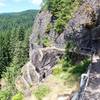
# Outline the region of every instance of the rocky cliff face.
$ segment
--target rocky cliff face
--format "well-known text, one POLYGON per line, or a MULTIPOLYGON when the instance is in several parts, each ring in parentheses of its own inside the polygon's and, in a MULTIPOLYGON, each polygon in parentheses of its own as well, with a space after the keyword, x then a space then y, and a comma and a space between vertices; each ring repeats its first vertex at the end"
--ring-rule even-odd
POLYGON ((65 42, 69 40, 69 39, 73 39, 78 47, 79 47, 80 52, 85 52, 85 53, 93 51, 93 52, 97 51, 98 52, 100 48, 99 47, 100 39, 99 41, 100 35, 100 0, 83 0, 83 2, 79 9, 76 13, 74 17, 69 22, 67 27, 65 28, 64 32, 59 35, 54 31, 54 28, 51 28, 49 33, 46 33, 46 31, 47 27, 50 22, 54 23, 54 20, 51 13, 47 11, 43 11, 39 12, 36 18, 35 23, 33 27, 33 32, 31 36, 30 37, 30 49, 29 53, 30 57, 30 61, 23 67, 22 71, 22 75, 16 81, 16 85, 19 90, 19 86, 18 84, 20 83, 27 87, 31 86, 29 85, 35 85, 33 84, 37 83, 51 73, 52 69, 52 67, 56 64, 57 60, 61 58, 64 53, 65 42))
POLYGON ((30 37, 30 49, 29 53, 30 59, 29 59, 30 61, 23 67, 21 72, 21 76, 19 76, 16 80, 16 86, 18 90, 23 92, 25 94, 30 94, 30 90, 29 89, 32 84, 32 86, 36 85, 45 78, 52 73, 52 68, 57 62, 64 54, 64 46, 65 42, 64 37, 64 33, 63 33, 58 37, 56 33, 55 34, 54 29, 51 29, 49 33, 47 34, 46 32, 47 26, 50 22, 52 18, 52 16, 50 12, 46 11, 43 11, 39 13, 36 18, 35 23, 33 27, 33 32, 31 36, 30 37), (44 44, 45 40, 44 42, 45 39, 48 43, 48 46, 45 46, 44 44))
POLYGON ((80 52, 90 52, 92 48, 93 53, 94 52, 99 53, 99 49, 100 45, 99 47, 100 40, 99 42, 100 34, 99 36, 100 28, 100 0, 83 0, 83 4, 80 7, 78 12, 76 13, 74 18, 69 21, 69 25, 66 30, 65 38, 66 40, 71 36, 69 35, 73 35, 74 38, 71 39, 74 39, 76 41, 76 45, 80 48, 80 52))
POLYGON ((30 93, 30 86, 35 86, 39 84, 42 80, 52 73, 52 67, 54 67, 54 66, 60 58, 61 57, 64 55, 64 49, 62 49, 54 47, 46 47, 48 48, 43 48, 33 49, 30 57, 30 61, 24 66, 23 67, 21 71, 21 75, 16 79, 16 85, 17 89, 27 95, 31 94, 30 93))
POLYGON ((33 32, 31 36, 30 37, 30 56, 32 51, 32 50, 38 48, 44 48, 45 47, 43 43, 43 40, 46 38, 48 38, 48 43, 50 40, 49 46, 54 46, 60 48, 64 48, 64 44, 65 42, 64 37, 64 33, 62 33, 59 37, 57 34, 54 30, 54 28, 51 28, 49 33, 46 33, 46 29, 47 29, 49 23, 52 22, 53 24, 54 20, 52 17, 52 14, 50 12, 46 11, 43 11, 41 12, 37 15, 36 21, 35 19, 35 23, 33 27, 33 32))
POLYGON ((59 35, 55 32, 53 26, 48 34, 46 31, 47 27, 50 22, 53 23, 55 22, 55 18, 54 20, 51 13, 47 11, 43 11, 38 14, 33 28, 33 32, 31 36, 30 37, 30 56, 32 51, 32 50, 37 48, 41 48, 46 47, 43 44, 42 40, 44 40, 47 36, 48 38, 48 42, 50 39, 50 46, 54 46, 58 48, 64 48, 65 44, 66 40, 67 42, 70 36, 76 43, 79 48, 81 48, 80 50, 82 51, 81 49, 85 49, 86 52, 87 51, 89 50, 90 52, 91 46, 91 42, 96 50, 98 51, 99 49, 97 48, 99 44, 99 37, 100 35, 98 34, 100 30, 99 26, 100 24, 100 0, 83 0, 82 4, 78 10, 75 14, 73 18, 68 22, 68 24, 65 29, 64 32, 59 35), (91 41, 91 37, 92 39, 94 41, 91 41), (71 36, 72 34, 73 38, 71 36), (86 49, 84 48, 87 48, 87 50, 86 49), (95 43, 96 41, 96 45, 95 43))

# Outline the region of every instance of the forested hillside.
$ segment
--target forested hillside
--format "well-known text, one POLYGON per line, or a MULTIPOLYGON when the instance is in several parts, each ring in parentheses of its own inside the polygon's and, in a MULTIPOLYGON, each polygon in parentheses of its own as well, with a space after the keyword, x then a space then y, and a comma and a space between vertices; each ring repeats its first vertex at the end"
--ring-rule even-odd
POLYGON ((26 60, 27 62, 28 54, 28 42, 29 34, 30 34, 34 19, 36 15, 37 11, 35 10, 28 10, 30 11, 26 11, 17 13, 0 14, 0 76, 2 72, 5 71, 7 66, 13 62, 17 64, 19 64, 20 68, 24 63, 26 60), (17 62, 19 62, 19 58, 21 58, 23 59, 20 59, 20 63, 17 62), (21 51, 23 54, 20 55, 21 51))
MULTIPOLYGON (((13 87, 14 82, 15 78, 18 73, 19 70, 20 72, 20 68, 24 65, 27 60, 28 62, 29 49, 28 51, 29 47, 29 38, 32 28, 33 22, 38 11, 36 10, 29 10, 25 11, 16 13, 8 13, 0 14, 0 78, 4 77, 7 82, 8 82, 7 87, 8 87, 7 89, 9 88, 9 85, 13 87)), ((9 100, 3 97, 3 99, 1 100, 9 100)), ((7 93, 11 93, 12 92, 7 92, 7 90, 6 91, 7 93)), ((2 98, 2 95, 0 95, 1 96, 0 98, 2 98)), ((2 93, 1 91, 0 93, 2 93)), ((9 98, 8 96, 7 98, 9 98)), ((6 98, 6 95, 5 96, 6 98)))

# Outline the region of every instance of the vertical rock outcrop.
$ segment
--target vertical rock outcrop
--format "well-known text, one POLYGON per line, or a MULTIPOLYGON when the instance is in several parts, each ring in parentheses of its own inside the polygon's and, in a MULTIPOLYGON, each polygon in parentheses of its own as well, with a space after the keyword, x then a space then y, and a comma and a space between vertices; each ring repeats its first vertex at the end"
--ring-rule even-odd
POLYGON ((83 0, 83 4, 80 7, 78 11, 75 15, 74 18, 72 18, 69 22, 68 27, 65 32, 66 33, 65 36, 66 41, 69 37, 73 36, 72 39, 75 40, 77 47, 79 47, 81 53, 82 52, 87 53, 91 52, 91 48, 94 52, 100 50, 97 48, 100 42, 98 38, 100 37, 99 33, 100 31, 99 25, 100 25, 100 0, 83 0), (92 48, 93 47, 95 48, 92 48))
POLYGON ((41 42, 45 36, 46 34, 45 33, 47 26, 50 22, 51 18, 51 13, 47 11, 43 11, 39 13, 38 14, 36 17, 33 27, 32 33, 30 37, 30 56, 32 51, 32 50, 38 48, 42 48, 43 46, 41 42))
POLYGON ((58 36, 57 33, 56 34, 53 27, 51 28, 49 33, 46 33, 47 27, 48 29, 48 23, 49 25, 51 21, 52 23, 52 19, 54 21, 52 18, 52 14, 48 11, 43 11, 39 13, 36 18, 33 28, 33 32, 30 37, 30 56, 31 54, 33 50, 33 49, 40 48, 44 48, 43 41, 44 40, 47 38, 49 38, 47 40, 52 48, 52 46, 54 46, 58 48, 64 48, 65 41, 64 37, 64 33, 62 33, 62 34, 58 36))

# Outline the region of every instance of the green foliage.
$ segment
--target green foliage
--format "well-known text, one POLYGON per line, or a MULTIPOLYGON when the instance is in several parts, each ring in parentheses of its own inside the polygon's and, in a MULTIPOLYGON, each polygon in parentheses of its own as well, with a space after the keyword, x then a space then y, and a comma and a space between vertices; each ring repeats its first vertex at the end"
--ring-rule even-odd
POLYGON ((65 23, 67 23, 73 16, 73 14, 79 6, 81 1, 79 0, 43 0, 44 6, 43 4, 43 8, 49 10, 55 18, 56 19, 55 22, 55 26, 54 24, 55 28, 54 26, 56 32, 59 34, 63 32, 65 27, 65 23))
POLYGON ((49 38, 50 37, 45 36, 42 40, 41 43, 46 47, 47 47, 51 45, 49 38))
POLYGON ((24 97, 22 93, 17 93, 16 95, 12 97, 12 100, 23 100, 24 97))
POLYGON ((4 30, 3 31, 9 30, 9 31, 14 29, 15 28, 19 27, 20 26, 24 26, 25 28, 30 27, 33 25, 33 22, 37 13, 37 10, 29 10, 25 11, 17 13, 10 13, 0 14, 0 31, 4 30))
POLYGON ((60 19, 57 19, 54 26, 55 30, 58 34, 62 33, 64 30, 65 24, 64 20, 63 20, 59 18, 60 19))
POLYGON ((70 53, 70 49, 71 51, 74 47, 73 43, 71 42, 67 42, 65 50, 65 54, 64 58, 63 69, 65 71, 70 67, 71 67, 73 62, 72 61, 72 53, 70 53))
POLYGON ((10 100, 11 93, 9 89, 4 90, 0 91, 0 100, 10 100))
POLYGON ((86 72, 87 69, 90 63, 90 60, 88 59, 84 59, 84 60, 79 63, 80 64, 75 65, 75 68, 74 66, 73 70, 70 71, 71 73, 79 77, 79 75, 80 77, 82 73, 86 72))
POLYGON ((52 70, 52 74, 55 75, 60 75, 58 74, 62 73, 63 70, 61 65, 56 65, 52 70))
POLYGON ((2 72, 6 70, 5 67, 6 66, 10 64, 8 63, 12 60, 11 59, 9 51, 9 47, 10 39, 9 40, 10 35, 9 32, 5 33, 1 32, 0 35, 0 74, 1 76, 2 72))
POLYGON ((70 62, 70 67, 67 67, 67 70, 64 70, 63 65, 65 62, 65 60, 60 61, 58 66, 57 64, 53 69, 53 75, 55 75, 59 80, 59 78, 63 81, 69 82, 70 86, 72 85, 77 81, 79 81, 81 74, 85 73, 86 72, 88 67, 90 63, 90 60, 88 59, 83 59, 85 60, 81 60, 78 64, 71 64, 70 62))
POLYGON ((23 35, 25 35, 25 31, 23 27, 19 27, 18 32, 19 33, 18 36, 19 41, 23 41, 25 36, 23 35))
POLYGON ((45 97, 50 91, 49 87, 44 85, 41 85, 37 88, 38 89, 33 92, 37 98, 38 100, 42 100, 44 96, 45 97))
POLYGON ((90 63, 90 60, 89 59, 85 59, 83 60, 78 64, 73 65, 73 63, 69 68, 68 67, 66 71, 64 71, 64 73, 62 77, 60 77, 66 80, 79 80, 81 75, 82 74, 86 72, 88 67, 90 63), (66 76, 66 74, 67 74, 67 75, 66 76))
POLYGON ((52 24, 50 22, 47 26, 46 33, 49 33, 51 28, 52 28, 52 24))
POLYGON ((13 64, 9 67, 7 67, 7 71, 3 73, 2 77, 4 78, 7 84, 7 87, 11 87, 10 86, 12 87, 12 91, 14 91, 15 83, 15 79, 18 73, 19 73, 19 69, 20 67, 16 65, 13 64))
MULTIPOLYGON (((16 94, 17 91, 15 87, 15 80, 20 71, 20 70, 19 66, 13 64, 12 63, 10 67, 7 67, 7 71, 3 73, 3 75, 2 76, 5 81, 7 86, 6 85, 6 90, 10 91, 9 92, 8 97, 11 99, 12 96, 16 94)), ((6 95, 5 92, 4 95, 6 95)))
POLYGON ((29 38, 29 34, 31 33, 31 29, 33 24, 33 21, 36 15, 37 11, 38 10, 28 10, 30 11, 26 11, 18 13, 12 13, 4 14, 0 14, 0 77, 1 77, 2 72, 6 71, 6 67, 11 65, 10 64, 10 63, 14 63, 16 66, 16 64, 21 67, 22 66, 24 65, 28 58, 28 53, 29 49, 28 51, 29 40, 28 42, 29 38))

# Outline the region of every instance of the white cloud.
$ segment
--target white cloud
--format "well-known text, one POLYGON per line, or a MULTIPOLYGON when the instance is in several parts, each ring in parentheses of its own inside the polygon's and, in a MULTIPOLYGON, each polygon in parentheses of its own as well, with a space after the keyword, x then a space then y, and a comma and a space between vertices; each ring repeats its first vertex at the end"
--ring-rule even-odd
POLYGON ((5 5, 4 0, 0 0, 0 7, 4 7, 5 5))
POLYGON ((32 4, 36 5, 40 5, 42 2, 42 0, 32 0, 32 4))

